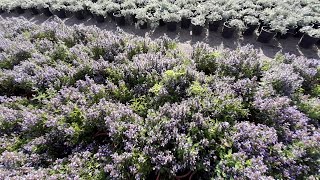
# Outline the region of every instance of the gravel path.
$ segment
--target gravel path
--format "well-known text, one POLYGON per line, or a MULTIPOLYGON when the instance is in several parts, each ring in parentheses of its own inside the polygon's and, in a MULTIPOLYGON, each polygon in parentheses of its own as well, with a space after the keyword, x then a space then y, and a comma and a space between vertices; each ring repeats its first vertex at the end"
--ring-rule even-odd
MULTIPOLYGON (((192 37, 190 30, 178 29, 177 32, 167 32, 166 27, 160 27, 155 30, 149 30, 151 29, 144 30, 136 29, 133 24, 119 28, 125 32, 131 34, 142 36, 148 36, 153 39, 155 39, 165 34, 171 38, 176 39, 179 43, 180 48, 184 50, 188 54, 192 48, 192 45, 199 41, 202 41, 210 45, 211 47, 222 46, 226 48, 235 49, 240 45, 252 44, 254 47, 260 51, 260 55, 269 58, 273 58, 277 52, 288 53, 305 56, 309 58, 313 58, 320 59, 320 47, 314 47, 311 49, 302 49, 297 46, 299 38, 289 37, 288 39, 280 40, 273 39, 271 43, 267 44, 260 43, 256 41, 256 35, 249 37, 240 37, 229 39, 224 39, 219 32, 205 32, 200 36, 192 37)), ((92 19, 88 19, 80 21, 73 17, 63 19, 66 25, 82 24, 87 26, 91 25, 95 25, 100 28, 110 31, 116 31, 118 27, 116 26, 114 22, 97 23, 92 19)), ((52 17, 49 18, 43 15, 32 16, 28 11, 26 14, 20 15, 12 13, 4 13, 0 15, 0 20, 12 17, 23 17, 29 20, 38 24, 42 24, 43 22, 52 20, 52 17)))

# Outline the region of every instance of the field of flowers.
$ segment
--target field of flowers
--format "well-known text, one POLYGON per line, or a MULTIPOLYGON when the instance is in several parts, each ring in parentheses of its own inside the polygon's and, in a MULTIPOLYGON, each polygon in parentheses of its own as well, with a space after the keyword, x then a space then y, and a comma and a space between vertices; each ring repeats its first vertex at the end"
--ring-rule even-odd
POLYGON ((279 54, 273 59, 267 59, 259 56, 257 50, 250 46, 246 46, 233 50, 218 48, 212 48, 202 42, 193 46, 192 55, 188 56, 179 49, 177 42, 165 37, 156 40, 102 30, 94 26, 67 26, 59 19, 39 25, 17 18, 0 20, 0 179, 178 179, 320 179, 320 61, 290 54, 279 54))

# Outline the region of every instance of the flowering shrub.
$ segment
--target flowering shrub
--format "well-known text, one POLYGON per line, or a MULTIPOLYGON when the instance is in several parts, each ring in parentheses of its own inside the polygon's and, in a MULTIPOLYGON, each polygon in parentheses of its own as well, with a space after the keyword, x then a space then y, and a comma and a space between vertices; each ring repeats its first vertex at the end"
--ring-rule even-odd
POLYGON ((58 19, 47 22, 43 25, 36 25, 25 20, 14 19, 0 21, 0 178, 36 179, 170 179, 186 177, 197 179, 319 179, 320 135, 320 102, 319 97, 320 61, 288 54, 283 55, 279 54, 272 60, 262 58, 252 46, 246 46, 233 50, 219 48, 214 49, 203 43, 195 44, 190 58, 177 48, 178 44, 166 37, 155 40, 127 35, 121 32, 113 33, 93 27, 73 26, 66 26, 58 19))

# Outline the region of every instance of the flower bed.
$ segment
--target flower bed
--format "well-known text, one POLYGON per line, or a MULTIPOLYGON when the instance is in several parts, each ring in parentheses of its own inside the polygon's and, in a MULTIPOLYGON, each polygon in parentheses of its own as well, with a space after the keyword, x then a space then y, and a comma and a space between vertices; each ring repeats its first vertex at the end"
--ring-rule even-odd
POLYGON ((215 31, 222 26, 221 22, 226 22, 223 31, 222 36, 228 38, 232 37, 235 31, 245 35, 252 35, 253 31, 259 26, 259 36, 258 41, 266 43, 276 36, 279 38, 286 38, 293 35, 301 37, 304 33, 314 40, 304 40, 307 38, 301 38, 300 46, 306 48, 312 47, 320 38, 320 32, 319 28, 320 22, 320 2, 317 0, 290 0, 286 1, 268 0, 184 0, 170 1, 144 0, 64 0, 1 0, 0 5, 1 11, 14 11, 22 13, 29 8, 34 15, 44 10, 47 15, 48 10, 62 19, 73 13, 79 19, 92 16, 96 18, 98 22, 103 22, 105 18, 110 17, 116 20, 119 25, 125 25, 124 19, 131 19, 139 28, 156 27, 160 24, 168 23, 168 31, 175 31, 178 22, 182 21, 182 28, 190 27, 186 22, 192 23, 193 35, 200 35, 204 26, 209 23, 209 30, 215 31), (311 28, 303 28, 309 26, 311 28), (263 31, 260 32, 263 26, 263 31), (115 13, 117 17, 114 17, 115 13))
POLYGON ((195 45, 191 57, 187 56, 177 48, 177 43, 165 37, 153 41, 149 39, 104 31, 92 26, 88 27, 78 26, 68 27, 58 20, 41 25, 36 25, 22 19, 12 19, 0 21, 0 110, 0 178, 34 179, 170 179, 186 177, 192 179, 315 179, 319 177, 320 137, 319 123, 320 117, 320 60, 285 54, 278 54, 276 58, 271 60, 260 57, 255 49, 250 46, 245 46, 233 51, 226 49, 213 49, 202 43, 195 45))

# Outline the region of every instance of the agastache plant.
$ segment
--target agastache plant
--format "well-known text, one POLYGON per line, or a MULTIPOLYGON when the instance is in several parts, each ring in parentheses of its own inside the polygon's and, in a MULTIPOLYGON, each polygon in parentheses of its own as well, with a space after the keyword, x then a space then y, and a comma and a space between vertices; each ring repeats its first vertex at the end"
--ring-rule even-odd
MULTIPOLYGON (((250 44, 233 50, 220 47, 213 48, 203 43, 194 44, 190 57, 181 51, 178 43, 165 36, 155 40, 148 37, 139 37, 120 32, 113 32, 102 30, 97 27, 80 25, 68 26, 57 18, 40 25, 18 18, 9 18, 0 22, 0 179, 178 179, 184 178, 195 179, 315 179, 319 178, 320 134, 320 111, 319 88, 320 66, 319 59, 309 59, 305 57, 288 54, 279 54, 273 59, 263 58, 250 44)), ((269 1, 258 1, 261 6, 272 6, 269 1)), ((141 0, 140 5, 148 3, 141 0)), ((181 6, 185 6, 180 0, 181 6)))

